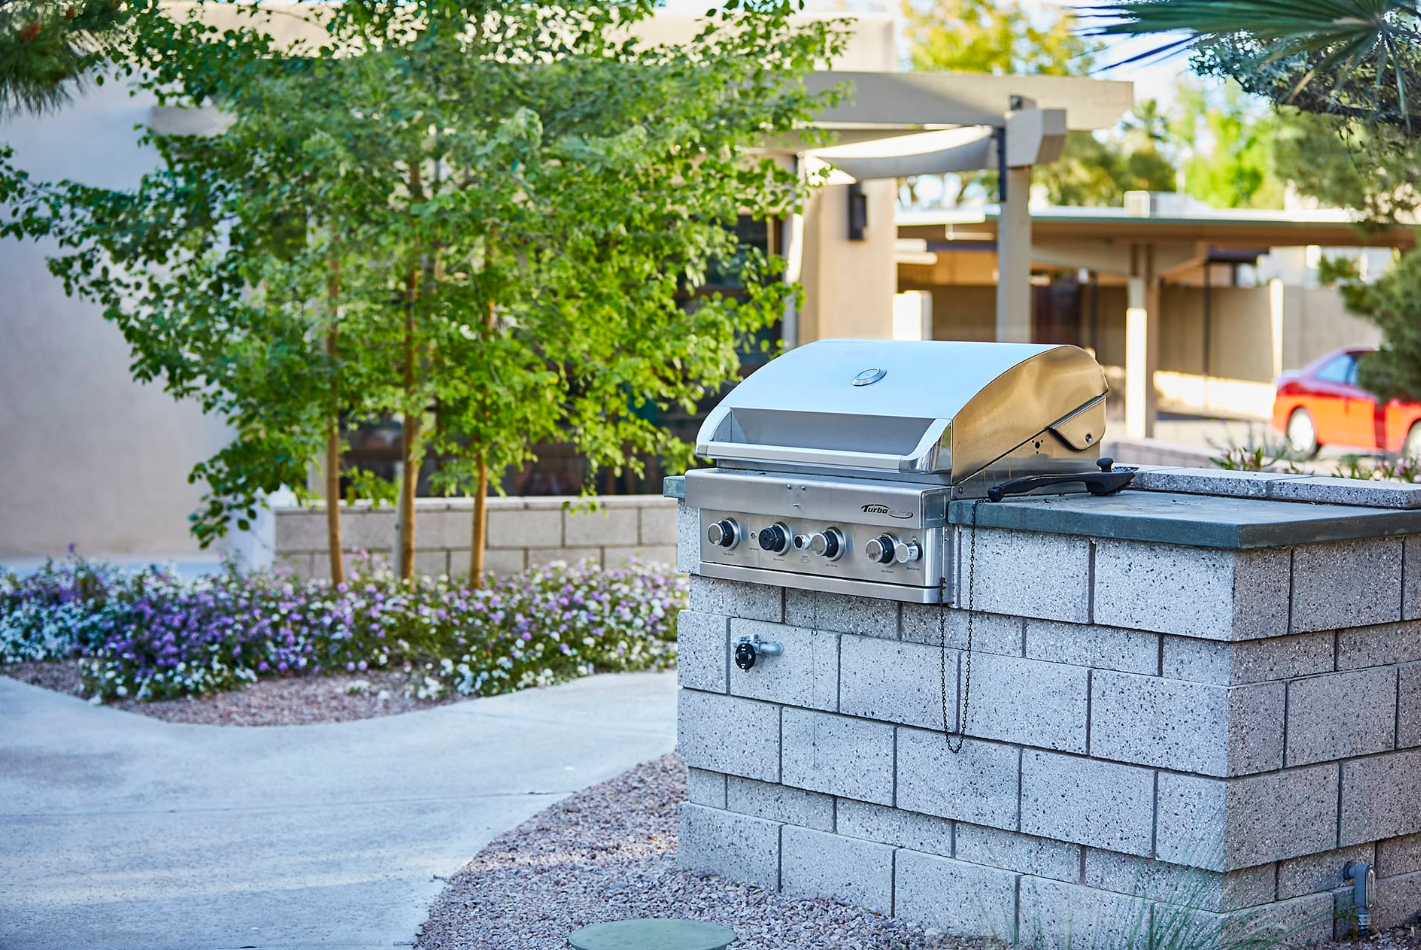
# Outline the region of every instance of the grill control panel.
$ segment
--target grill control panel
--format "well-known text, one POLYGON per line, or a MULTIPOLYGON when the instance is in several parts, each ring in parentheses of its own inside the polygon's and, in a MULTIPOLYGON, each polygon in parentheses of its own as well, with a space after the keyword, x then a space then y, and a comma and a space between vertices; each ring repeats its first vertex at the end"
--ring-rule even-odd
MULTIPOLYGON (((916 588, 895 596, 891 590, 875 589, 871 594, 917 601, 935 600, 921 589, 928 588, 935 594, 944 571, 943 528, 907 528, 896 530, 875 525, 780 518, 752 513, 701 509, 700 555, 703 567, 722 566, 754 570, 755 581, 855 593, 859 582, 916 588), (842 580, 844 587, 826 586, 807 581, 810 577, 842 580), (766 577, 763 572, 775 572, 779 577, 766 577)), ((750 576, 712 570, 706 572, 728 577, 750 576)))
POLYGON ((687 504, 698 510, 698 573, 707 576, 804 589, 921 603, 936 603, 955 594, 951 540, 956 533, 945 525, 950 487, 831 476, 789 476, 784 474, 717 469, 689 471, 685 481, 687 504))

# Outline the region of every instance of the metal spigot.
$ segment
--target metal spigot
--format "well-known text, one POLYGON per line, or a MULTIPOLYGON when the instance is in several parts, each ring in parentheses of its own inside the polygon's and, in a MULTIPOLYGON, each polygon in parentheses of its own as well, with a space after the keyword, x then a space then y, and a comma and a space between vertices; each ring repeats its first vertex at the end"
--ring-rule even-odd
POLYGON ((760 656, 779 656, 783 651, 783 646, 778 642, 763 640, 757 635, 743 636, 737 643, 734 654, 735 662, 738 667, 743 670, 749 670, 754 667, 760 656))

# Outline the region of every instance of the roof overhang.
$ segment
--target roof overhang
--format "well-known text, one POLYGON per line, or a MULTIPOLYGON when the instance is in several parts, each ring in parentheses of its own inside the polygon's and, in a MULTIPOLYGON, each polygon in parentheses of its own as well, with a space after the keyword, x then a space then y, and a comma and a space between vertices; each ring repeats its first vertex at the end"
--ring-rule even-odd
MULTIPOLYGON (((1186 216, 1133 216, 1118 208, 1044 208, 1032 210, 1033 244, 1049 244, 1088 241, 1113 245, 1196 242, 1219 248, 1248 249, 1315 245, 1326 247, 1389 247, 1409 250, 1417 247, 1416 229, 1400 227, 1379 231, 1363 231, 1357 218, 1342 211, 1285 212, 1233 210, 1186 216)), ((956 242, 965 249, 982 249, 982 242, 996 241, 998 208, 988 206, 976 209, 900 213, 897 220, 899 237, 926 240, 931 250, 950 250, 956 242)))

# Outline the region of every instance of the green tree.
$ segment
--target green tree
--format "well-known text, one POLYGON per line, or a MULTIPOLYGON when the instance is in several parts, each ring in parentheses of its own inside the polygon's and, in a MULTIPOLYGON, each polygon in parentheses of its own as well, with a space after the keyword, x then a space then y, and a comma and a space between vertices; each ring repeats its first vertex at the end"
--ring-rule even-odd
POLYGON ((1381 329, 1385 341, 1376 353, 1369 355, 1358 364, 1359 384, 1385 399, 1398 398, 1415 401, 1421 400, 1421 254, 1413 252, 1403 256, 1377 280, 1369 284, 1360 280, 1355 265, 1350 262, 1325 262, 1324 277, 1336 282, 1349 311, 1373 322, 1381 329))
POLYGON ((1233 83, 1218 91, 1206 91, 1196 84, 1182 87, 1179 99, 1178 139, 1191 147, 1192 154, 1183 162, 1184 191, 1216 208, 1282 208, 1285 182, 1276 170, 1276 147, 1281 121, 1275 114, 1260 108, 1233 83))
POLYGON ((1137 104, 1114 132, 1098 135, 1086 132, 1069 132, 1061 159, 1033 170, 1033 181, 1043 185, 1052 204, 1067 206, 1121 206, 1126 191, 1175 191, 1177 169, 1162 149, 1172 148, 1170 125, 1154 99, 1137 104))
MULTIPOLYGON (((1018 0, 902 0, 910 60, 915 70, 1007 74, 1088 75, 1098 62, 1101 44, 1080 36, 1074 15, 1067 13, 1049 19, 1031 14, 1018 0)), ((1113 136, 1077 131, 1069 132, 1063 156, 1057 162, 1034 169, 1034 180, 1045 187, 1051 203, 1066 205, 1120 205, 1127 190, 1174 190, 1175 169, 1159 146, 1168 139, 1168 127, 1158 122, 1158 107, 1153 101, 1139 105, 1131 116, 1135 124, 1124 124, 1113 136)), ((945 204, 952 204, 971 189, 993 191, 997 175, 989 171, 944 178, 945 204)), ((916 202, 916 182, 908 181, 908 201, 916 202)))
POLYGON ((1279 127, 1274 144, 1276 174, 1303 194, 1316 198, 1325 206, 1358 209, 1366 227, 1388 226, 1414 217, 1421 203, 1416 183, 1421 180, 1421 142, 1386 144, 1374 129, 1339 117, 1306 113, 1285 106, 1278 110, 1279 127))
POLYGON ((766 137, 801 129, 827 97, 809 95, 798 80, 842 45, 836 22, 791 23, 795 3, 755 0, 713 12, 692 44, 673 46, 628 40, 651 2, 576 2, 554 6, 437 0, 402 3, 360 0, 314 12, 324 30, 315 42, 277 46, 262 8, 244 8, 246 21, 222 30, 154 8, 128 50, 134 81, 175 106, 221 105, 229 125, 199 140, 151 136, 163 162, 133 193, 54 185, 17 226, 59 236, 69 251, 51 264, 74 292, 98 298, 127 334, 137 362, 178 392, 202 392, 210 409, 245 420, 235 449, 197 471, 213 484, 206 523, 282 483, 334 441, 334 420, 394 414, 403 419, 404 518, 399 542, 404 575, 413 573, 415 483, 421 461, 431 450, 446 458, 436 488, 475 493, 472 573, 481 567, 488 474, 530 458, 532 442, 558 434, 570 438, 596 466, 639 466, 639 453, 688 458, 691 450, 646 419, 643 405, 690 407, 738 369, 737 339, 772 322, 796 290, 778 281, 779 263, 739 244, 732 226, 742 213, 762 220, 787 214, 805 198, 808 183, 756 149, 766 137), (684 306, 714 263, 740 273, 748 291, 741 301, 703 294, 684 306))
POLYGON ((1018 3, 993 0, 901 0, 911 63, 915 70, 975 72, 1003 75, 1021 74, 1088 75, 1100 48, 1099 43, 1082 38, 1074 29, 1075 19, 1068 14, 1041 25, 1018 3))

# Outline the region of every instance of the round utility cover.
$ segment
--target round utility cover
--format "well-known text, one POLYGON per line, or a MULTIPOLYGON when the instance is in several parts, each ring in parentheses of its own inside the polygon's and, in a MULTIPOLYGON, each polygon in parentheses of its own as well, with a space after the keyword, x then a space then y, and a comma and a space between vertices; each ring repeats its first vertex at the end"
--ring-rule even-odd
POLYGON ((708 922, 675 918, 647 918, 615 921, 590 925, 573 932, 568 938, 570 945, 577 950, 722 950, 738 937, 732 929, 708 922))
POLYGON ((880 368, 870 368, 862 371, 855 376, 853 380, 853 386, 866 386, 876 382, 883 378, 886 374, 887 370, 880 368))

